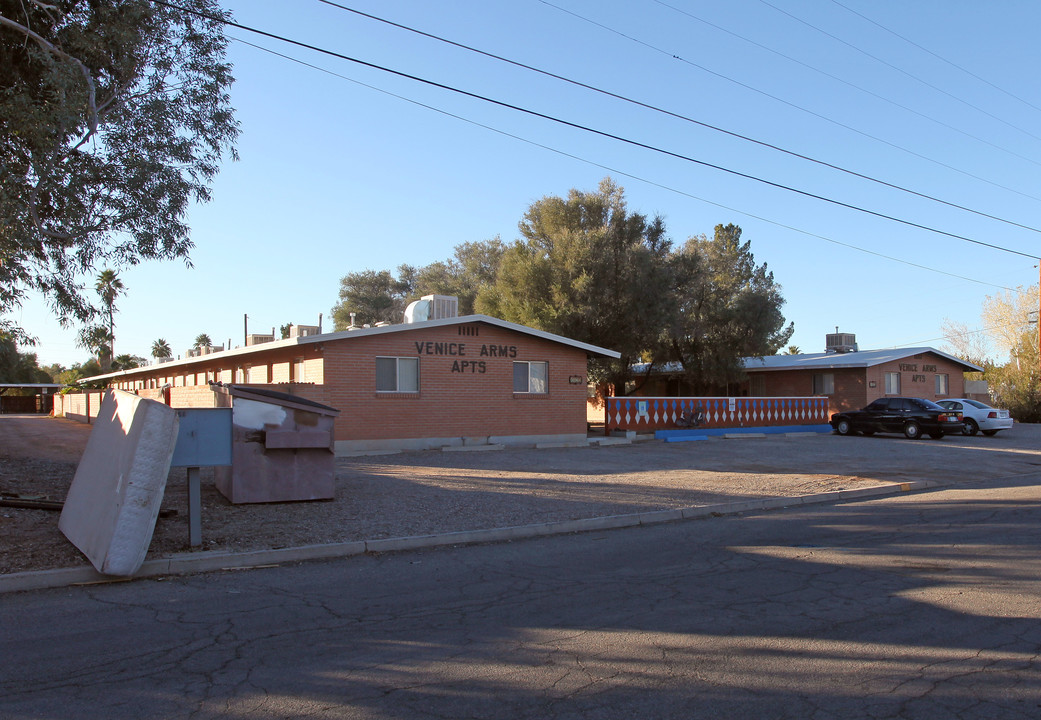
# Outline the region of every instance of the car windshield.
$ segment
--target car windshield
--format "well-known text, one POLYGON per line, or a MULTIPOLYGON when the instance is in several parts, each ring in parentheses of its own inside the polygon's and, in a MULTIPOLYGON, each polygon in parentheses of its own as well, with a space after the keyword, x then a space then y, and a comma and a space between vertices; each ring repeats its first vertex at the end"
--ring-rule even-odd
POLYGON ((925 399, 914 398, 910 401, 918 407, 925 410, 942 410, 946 409, 936 403, 925 399))
POLYGON ((991 409, 991 406, 981 402, 969 399, 965 399, 963 402, 969 405, 978 409, 991 409))

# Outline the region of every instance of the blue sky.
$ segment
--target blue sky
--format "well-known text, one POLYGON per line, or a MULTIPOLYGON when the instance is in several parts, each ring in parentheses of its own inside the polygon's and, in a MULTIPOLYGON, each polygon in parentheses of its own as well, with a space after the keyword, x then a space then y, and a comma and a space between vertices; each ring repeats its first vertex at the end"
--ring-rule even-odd
MULTIPOLYGON (((330 326, 341 277, 350 272, 444 261, 463 242, 518 238, 517 224, 532 201, 576 188, 592 191, 608 175, 625 188, 630 211, 662 215, 675 244, 729 222, 741 226, 758 262, 768 264, 787 301, 783 312, 796 325, 792 342, 806 352, 823 352, 826 332, 854 332, 862 349, 915 345, 940 346, 945 317, 978 329, 982 301, 1001 289, 1037 284, 1036 260, 887 220, 232 28, 230 35, 320 67, 327 73, 233 41, 230 52, 237 81, 231 94, 242 128, 238 162, 227 162, 214 185, 213 202, 192 210, 194 268, 168 262, 118 269, 128 291, 116 306, 116 352, 148 356, 153 340, 164 337, 179 356, 205 331, 218 344, 242 345, 244 314, 251 332, 268 332, 288 322, 330 326)), ((1041 227, 1041 92, 1039 88, 1041 5, 1033 1, 733 0, 723 3, 579 0, 456 1, 449 5, 417 1, 347 0, 343 5, 1023 226, 1041 227)), ((923 199, 349 13, 314 0, 222 0, 239 23, 782 185, 1028 255, 1041 255, 1041 234, 923 199)), ((38 337, 40 364, 82 362, 89 355, 75 345, 75 330, 61 330, 39 297, 11 316, 38 337)))

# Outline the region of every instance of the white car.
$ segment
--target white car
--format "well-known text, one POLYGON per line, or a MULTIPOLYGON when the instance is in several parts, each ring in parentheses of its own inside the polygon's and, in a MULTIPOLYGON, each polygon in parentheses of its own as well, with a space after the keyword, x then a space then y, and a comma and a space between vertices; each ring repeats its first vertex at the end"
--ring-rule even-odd
POLYGON ((937 401, 940 405, 949 410, 963 412, 964 435, 974 435, 981 430, 985 436, 993 436, 1000 430, 1013 428, 1013 419, 1010 415, 1008 410, 995 408, 980 401, 964 398, 956 398, 937 401))

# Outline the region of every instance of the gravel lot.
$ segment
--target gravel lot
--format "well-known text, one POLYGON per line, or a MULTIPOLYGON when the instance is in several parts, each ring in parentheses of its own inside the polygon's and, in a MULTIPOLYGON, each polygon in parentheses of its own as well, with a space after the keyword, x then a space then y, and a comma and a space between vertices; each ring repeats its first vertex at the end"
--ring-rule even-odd
MULTIPOLYGON (((1041 426, 1019 425, 994 437, 964 437, 911 441, 898 436, 848 437, 825 435, 711 440, 685 443, 637 442, 631 445, 562 449, 514 449, 480 452, 429 451, 337 459, 336 499, 329 501, 234 506, 217 492, 207 471, 203 470, 202 507, 203 550, 253 550, 368 539, 423 535, 707 505, 754 498, 794 496, 919 479, 956 482, 965 478, 1014 476, 1041 472, 1041 426)), ((33 416, 0 416, 0 494, 64 499, 91 428, 68 420, 33 416)), ((89 565, 88 560, 58 531, 56 511, 0 507, 0 573, 89 565)), ((174 469, 169 476, 163 507, 148 554, 151 559, 188 551, 186 470, 174 469)))

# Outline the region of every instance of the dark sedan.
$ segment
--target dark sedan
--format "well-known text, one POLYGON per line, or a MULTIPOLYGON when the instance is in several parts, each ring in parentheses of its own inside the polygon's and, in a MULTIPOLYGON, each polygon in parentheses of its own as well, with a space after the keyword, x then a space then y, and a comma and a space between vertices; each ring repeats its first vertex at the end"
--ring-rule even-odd
POLYGON ((929 400, 918 398, 885 397, 875 400, 862 410, 838 413, 832 416, 830 424, 839 435, 862 433, 869 436, 877 432, 902 433, 909 438, 919 438, 924 432, 937 439, 949 433, 961 434, 964 428, 962 413, 948 410, 929 400))

